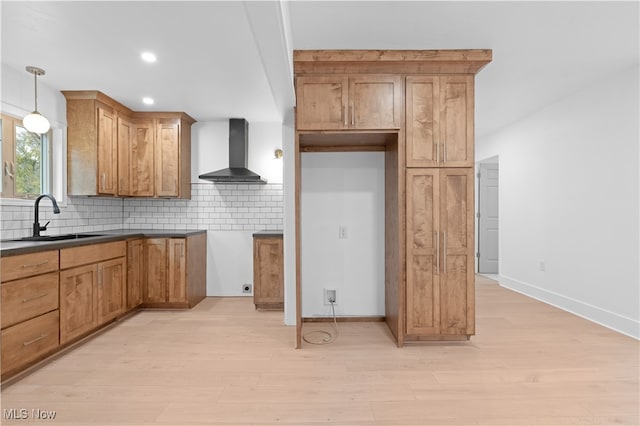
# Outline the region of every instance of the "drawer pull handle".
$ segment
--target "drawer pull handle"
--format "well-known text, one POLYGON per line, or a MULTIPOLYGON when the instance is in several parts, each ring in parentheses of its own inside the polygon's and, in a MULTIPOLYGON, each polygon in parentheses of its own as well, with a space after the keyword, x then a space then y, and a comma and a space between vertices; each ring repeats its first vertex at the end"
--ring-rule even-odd
POLYGON ((48 294, 49 293, 44 293, 27 299, 22 299, 22 303, 25 303, 33 301, 47 296, 48 294))
POLYGON ((48 334, 43 334, 38 337, 29 341, 23 343, 24 348, 25 347, 30 345, 47 337, 48 337, 48 334))
POLYGON ((26 264, 22 265, 22 268, 32 268, 44 265, 45 264, 49 263, 49 261, 48 260, 33 264, 26 264))

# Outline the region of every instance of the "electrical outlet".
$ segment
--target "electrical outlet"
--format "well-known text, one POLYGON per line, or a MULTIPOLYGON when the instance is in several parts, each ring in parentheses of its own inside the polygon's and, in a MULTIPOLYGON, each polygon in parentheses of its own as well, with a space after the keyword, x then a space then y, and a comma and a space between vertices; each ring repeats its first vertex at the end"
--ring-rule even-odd
POLYGON ((546 270, 546 266, 544 261, 540 261, 539 264, 539 269, 541 272, 545 272, 546 270))
POLYGON ((252 293, 252 284, 243 284, 242 287, 242 293, 252 293))
POLYGON ((329 305, 333 302, 333 304, 337 304, 337 290, 335 289, 329 289, 325 288, 324 291, 324 304, 329 305))
POLYGON ((339 239, 346 239, 347 237, 347 231, 346 227, 341 225, 340 227, 339 225, 338 235, 339 239))

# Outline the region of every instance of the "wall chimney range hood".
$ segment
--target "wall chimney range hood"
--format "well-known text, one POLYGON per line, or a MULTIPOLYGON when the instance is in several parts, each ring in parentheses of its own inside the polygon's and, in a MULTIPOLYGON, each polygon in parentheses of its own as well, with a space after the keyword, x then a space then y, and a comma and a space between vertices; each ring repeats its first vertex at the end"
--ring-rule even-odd
POLYGON ((199 175, 200 179, 207 180, 216 183, 247 183, 266 184, 265 180, 261 179, 260 175, 253 172, 247 168, 248 164, 248 123, 245 119, 239 118, 233 118, 229 120, 229 168, 219 170, 199 175))

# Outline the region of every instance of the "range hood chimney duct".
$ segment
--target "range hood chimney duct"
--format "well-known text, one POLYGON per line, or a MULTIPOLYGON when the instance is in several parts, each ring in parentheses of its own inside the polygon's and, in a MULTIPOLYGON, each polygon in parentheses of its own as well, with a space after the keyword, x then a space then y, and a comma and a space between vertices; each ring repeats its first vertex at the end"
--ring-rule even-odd
POLYGON ((200 179, 208 180, 215 183, 249 183, 264 184, 267 182, 261 179, 259 175, 248 169, 248 123, 245 119, 239 118, 233 118, 229 120, 229 168, 219 170, 199 175, 200 179))

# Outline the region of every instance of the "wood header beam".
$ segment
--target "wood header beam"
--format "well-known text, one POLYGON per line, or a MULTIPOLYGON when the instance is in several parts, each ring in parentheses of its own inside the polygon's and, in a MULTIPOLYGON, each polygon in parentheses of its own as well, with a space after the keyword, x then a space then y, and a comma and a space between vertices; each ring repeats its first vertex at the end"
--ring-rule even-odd
POLYGON ((470 50, 297 50, 293 51, 294 67, 294 73, 298 75, 336 73, 390 73, 421 74, 429 73, 442 74, 475 74, 492 61, 492 49, 472 49, 470 50))

